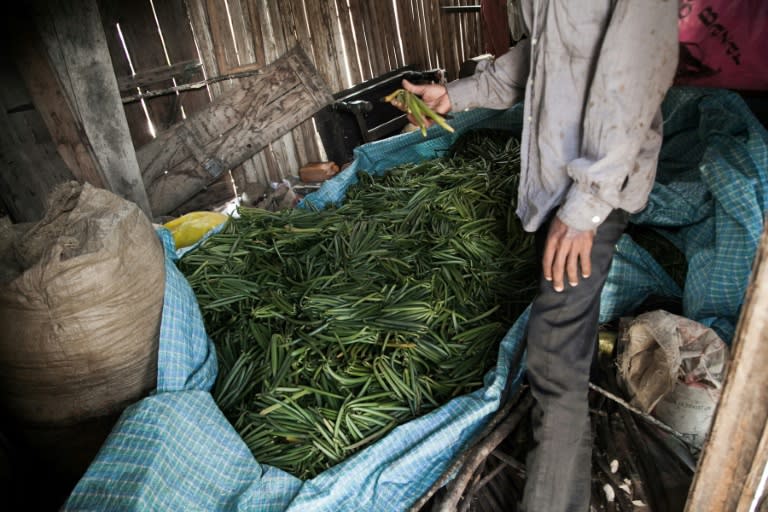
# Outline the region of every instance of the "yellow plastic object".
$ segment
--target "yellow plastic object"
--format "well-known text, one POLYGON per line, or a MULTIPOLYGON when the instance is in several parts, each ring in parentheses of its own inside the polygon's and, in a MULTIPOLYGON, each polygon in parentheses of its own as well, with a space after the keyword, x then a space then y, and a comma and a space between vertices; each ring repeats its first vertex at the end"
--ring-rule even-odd
POLYGON ((197 212, 191 212, 164 224, 165 228, 169 229, 172 234, 177 249, 193 245, 212 229, 226 221, 230 217, 221 213, 205 211, 199 211, 197 212))

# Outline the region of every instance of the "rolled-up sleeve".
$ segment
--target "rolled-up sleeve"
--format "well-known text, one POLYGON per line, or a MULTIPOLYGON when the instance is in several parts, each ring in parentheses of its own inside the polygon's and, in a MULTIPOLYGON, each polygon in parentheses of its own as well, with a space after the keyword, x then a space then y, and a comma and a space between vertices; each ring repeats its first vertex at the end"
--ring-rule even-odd
POLYGON ((530 45, 528 40, 523 40, 504 54, 496 59, 488 68, 469 77, 454 81, 447 84, 448 93, 451 101, 452 110, 457 111, 481 107, 495 109, 506 109, 522 100, 529 71, 530 57, 530 45))
POLYGON ((595 229, 615 207, 634 212, 645 206, 655 177, 658 154, 662 141, 662 123, 659 111, 661 102, 672 83, 677 63, 678 40, 677 27, 677 3, 670 0, 637 1, 619 0, 615 5, 603 39, 587 96, 583 115, 581 145, 578 157, 566 163, 566 171, 573 182, 558 212, 558 217, 569 226, 581 230, 595 229))

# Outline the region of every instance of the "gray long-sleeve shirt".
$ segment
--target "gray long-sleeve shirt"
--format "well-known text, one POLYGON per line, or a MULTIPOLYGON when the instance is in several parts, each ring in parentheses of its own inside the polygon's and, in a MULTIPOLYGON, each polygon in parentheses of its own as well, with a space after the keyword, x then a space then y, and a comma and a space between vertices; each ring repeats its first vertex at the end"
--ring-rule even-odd
POLYGON ((658 153, 662 142, 660 104, 672 82, 677 62, 677 2, 673 0, 593 0, 576 2, 564 0, 520 0, 517 4, 530 36, 496 60, 489 68, 472 76, 447 84, 453 111, 481 107, 506 109, 525 97, 521 176, 517 213, 527 231, 535 231, 556 207, 558 217, 570 227, 583 231, 596 229, 614 208, 635 212, 645 207, 655 176, 658 153))

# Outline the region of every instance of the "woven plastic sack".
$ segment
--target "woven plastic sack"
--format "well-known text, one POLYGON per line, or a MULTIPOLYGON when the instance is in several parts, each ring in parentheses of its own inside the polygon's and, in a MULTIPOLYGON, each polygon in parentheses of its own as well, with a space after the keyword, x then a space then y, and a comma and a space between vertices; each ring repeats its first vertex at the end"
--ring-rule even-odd
POLYGON ((163 253, 150 222, 136 205, 102 189, 71 182, 59 186, 51 195, 46 216, 13 242, 8 249, 16 256, 20 269, 18 276, 0 282, 0 378, 4 391, 1 403, 11 417, 27 423, 60 425, 111 413, 146 394, 155 387, 157 348, 162 299, 163 253))
POLYGON ((123 409, 156 388, 158 340, 162 309, 164 269, 163 249, 147 216, 134 204, 106 190, 69 181, 58 186, 49 197, 45 218, 18 231, 17 226, 0 227, 0 348, 0 405, 5 427, 14 433, 13 444, 42 471, 51 470, 51 487, 67 485, 66 494, 85 471, 123 409))

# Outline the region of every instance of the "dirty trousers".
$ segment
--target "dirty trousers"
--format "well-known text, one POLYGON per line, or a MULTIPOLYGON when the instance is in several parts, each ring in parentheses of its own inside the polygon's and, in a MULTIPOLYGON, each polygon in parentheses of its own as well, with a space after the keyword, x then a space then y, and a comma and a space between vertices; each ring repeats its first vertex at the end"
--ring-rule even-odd
MULTIPOLYGON (((592 247, 592 275, 587 279, 580 279, 578 286, 572 287, 565 281, 565 291, 558 293, 553 290, 552 283, 540 278, 539 293, 533 303, 529 319, 527 339, 527 378, 536 403, 532 411, 533 447, 527 458, 527 475, 523 503, 524 512, 588 512, 590 501, 592 440, 587 399, 590 369, 597 335, 601 291, 609 270, 616 243, 626 227, 628 216, 623 210, 614 210, 597 230, 592 247)), ((538 230, 537 239, 540 257, 549 226, 549 222, 538 230)))

